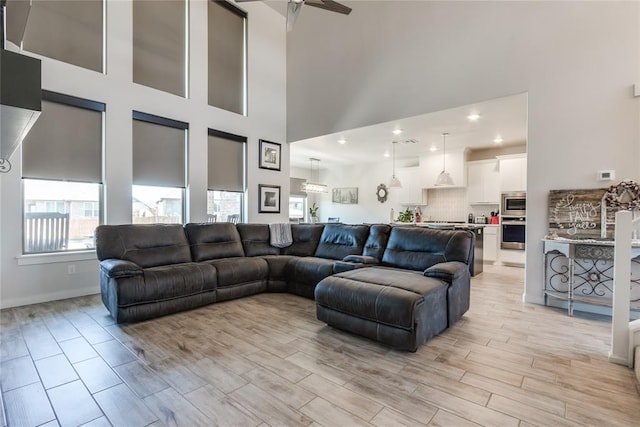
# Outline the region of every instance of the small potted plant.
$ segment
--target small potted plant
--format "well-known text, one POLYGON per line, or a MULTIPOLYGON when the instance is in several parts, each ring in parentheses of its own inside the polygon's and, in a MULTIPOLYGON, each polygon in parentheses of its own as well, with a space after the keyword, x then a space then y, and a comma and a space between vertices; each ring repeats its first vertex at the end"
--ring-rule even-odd
POLYGON ((318 210, 319 208, 315 202, 314 202, 312 206, 310 207, 309 208, 309 213, 311 217, 311 222, 313 223, 317 223, 318 221, 318 210))
POLYGON ((398 217, 395 222, 408 223, 413 221, 413 214, 408 207, 405 211, 403 211, 399 212, 398 217))

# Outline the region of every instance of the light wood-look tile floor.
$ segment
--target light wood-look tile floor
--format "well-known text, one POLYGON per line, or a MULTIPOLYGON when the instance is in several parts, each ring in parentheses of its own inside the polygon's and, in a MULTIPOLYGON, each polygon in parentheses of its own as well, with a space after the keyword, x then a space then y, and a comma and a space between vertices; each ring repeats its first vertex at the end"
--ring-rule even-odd
POLYGON ((4 310, 0 313, 1 325, 0 384, 6 425, 13 426, 215 426, 274 426, 289 425, 360 426, 421 426, 640 426, 640 397, 632 370, 608 362, 610 319, 577 313, 572 319, 562 310, 521 303, 524 270, 505 267, 485 267, 485 272, 472 280, 472 307, 460 322, 413 353, 395 351, 371 341, 328 327, 316 319, 313 301, 287 294, 263 294, 135 324, 119 326, 109 317, 98 295, 4 310))

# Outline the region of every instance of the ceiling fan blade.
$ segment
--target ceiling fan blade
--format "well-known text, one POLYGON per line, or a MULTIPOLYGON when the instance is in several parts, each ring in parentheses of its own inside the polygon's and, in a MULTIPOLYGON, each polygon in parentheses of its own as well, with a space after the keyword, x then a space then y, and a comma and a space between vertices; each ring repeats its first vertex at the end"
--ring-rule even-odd
POLYGON ((335 1, 331 0, 306 0, 304 4, 322 9, 347 15, 351 13, 352 9, 335 1))
POLYGON ((292 31, 299 14, 304 3, 300 2, 289 1, 287 8, 287 32, 292 31))

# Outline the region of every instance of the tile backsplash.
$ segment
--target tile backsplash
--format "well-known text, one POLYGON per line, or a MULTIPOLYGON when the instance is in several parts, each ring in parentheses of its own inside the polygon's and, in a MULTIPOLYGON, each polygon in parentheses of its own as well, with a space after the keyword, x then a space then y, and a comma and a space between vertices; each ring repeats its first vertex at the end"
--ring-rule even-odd
POLYGON ((474 217, 484 215, 489 219, 491 211, 495 211, 500 207, 497 205, 476 205, 470 206, 467 201, 466 188, 439 188, 437 189, 428 189, 428 204, 423 209, 423 221, 467 221, 468 214, 472 213, 474 217))

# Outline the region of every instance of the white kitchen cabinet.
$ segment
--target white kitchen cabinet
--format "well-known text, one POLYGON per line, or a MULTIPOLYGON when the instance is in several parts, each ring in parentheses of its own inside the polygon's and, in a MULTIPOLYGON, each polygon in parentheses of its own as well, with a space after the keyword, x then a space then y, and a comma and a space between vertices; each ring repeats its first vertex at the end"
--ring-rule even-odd
POLYGON ((515 191, 526 191, 527 158, 526 155, 511 155, 507 156, 498 156, 500 170, 499 174, 500 178, 500 188, 502 192, 515 191))
MULTIPOLYGON (((439 174, 443 171, 443 153, 440 151, 424 155, 420 157, 420 167, 422 175, 422 180, 424 188, 447 188, 443 186, 436 186, 435 183, 439 174)), ((465 187, 467 183, 467 179, 466 174, 467 170, 466 165, 466 149, 464 150, 455 150, 451 151, 447 150, 446 157, 446 171, 450 173, 455 185, 447 187, 465 187)))
POLYGON ((397 192, 396 200, 402 205, 427 205, 427 192, 423 190, 420 166, 397 169, 396 174, 402 185, 402 188, 394 189, 390 190, 397 192))
POLYGON ((500 249, 499 254, 501 264, 512 266, 524 267, 525 263, 525 250, 500 249))
POLYGON ((495 262, 498 260, 499 242, 499 238, 500 226, 493 226, 489 225, 484 227, 483 248, 483 256, 485 262, 495 262))
POLYGON ((500 204, 500 193, 501 189, 500 182, 500 174, 498 160, 482 160, 482 161, 467 162, 467 191, 468 203, 472 205, 477 204, 500 204))

